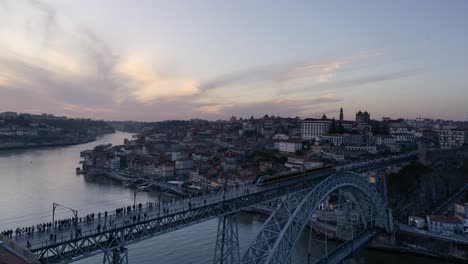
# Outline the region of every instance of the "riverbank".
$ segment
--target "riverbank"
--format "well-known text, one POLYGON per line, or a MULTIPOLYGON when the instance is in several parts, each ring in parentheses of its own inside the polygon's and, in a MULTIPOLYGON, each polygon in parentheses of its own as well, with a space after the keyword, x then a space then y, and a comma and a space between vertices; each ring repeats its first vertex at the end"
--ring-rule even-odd
POLYGON ((432 251, 410 247, 398 246, 389 245, 378 242, 372 243, 366 246, 365 250, 398 254, 411 256, 415 256, 428 258, 436 260, 439 260, 450 263, 467 263, 468 259, 461 258, 432 251))
POLYGON ((28 149, 46 147, 55 147, 66 146, 83 144, 92 142, 96 140, 96 138, 95 137, 91 137, 86 139, 73 142, 67 141, 41 142, 43 143, 19 142, 6 142, 0 143, 0 150, 5 150, 24 149, 28 149))

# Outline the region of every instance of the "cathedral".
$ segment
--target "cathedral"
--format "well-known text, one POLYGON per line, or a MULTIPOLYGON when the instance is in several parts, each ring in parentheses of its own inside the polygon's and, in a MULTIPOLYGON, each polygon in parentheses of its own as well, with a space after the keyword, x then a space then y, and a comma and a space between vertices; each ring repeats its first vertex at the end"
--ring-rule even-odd
POLYGON ((370 121, 370 113, 366 112, 368 111, 362 112, 360 109, 356 114, 356 120, 355 118, 356 123, 369 123, 370 121))

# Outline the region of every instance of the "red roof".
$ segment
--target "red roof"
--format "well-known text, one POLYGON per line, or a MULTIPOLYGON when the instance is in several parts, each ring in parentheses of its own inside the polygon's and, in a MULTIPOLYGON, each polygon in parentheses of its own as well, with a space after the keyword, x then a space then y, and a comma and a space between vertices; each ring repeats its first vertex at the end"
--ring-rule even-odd
POLYGON ((430 220, 431 221, 438 222, 449 223, 454 224, 461 223, 461 222, 458 218, 454 216, 436 215, 429 215, 427 216, 430 220))

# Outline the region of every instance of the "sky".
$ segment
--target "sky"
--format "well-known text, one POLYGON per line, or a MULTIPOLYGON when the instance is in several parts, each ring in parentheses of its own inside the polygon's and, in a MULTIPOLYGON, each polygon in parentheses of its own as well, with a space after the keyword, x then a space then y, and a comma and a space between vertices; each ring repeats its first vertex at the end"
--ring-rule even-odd
POLYGON ((468 1, 459 0, 443 1, 420 0, 412 1, 358 1, 194 0, 185 1, 127 0, 0 0, 0 111, 43 113, 110 120, 130 120, 151 121, 198 118, 213 120, 236 117, 260 117, 264 115, 314 117, 324 115, 338 117, 340 106, 344 109, 345 119, 353 119, 357 110, 367 110, 375 120, 382 117, 405 118, 425 117, 467 121, 468 117, 468 33, 468 1))

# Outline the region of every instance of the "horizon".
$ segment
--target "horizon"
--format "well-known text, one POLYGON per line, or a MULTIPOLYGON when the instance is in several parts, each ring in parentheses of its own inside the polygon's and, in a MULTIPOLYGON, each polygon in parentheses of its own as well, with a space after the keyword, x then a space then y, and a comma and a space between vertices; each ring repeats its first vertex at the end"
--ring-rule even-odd
MULTIPOLYGON (((310 118, 315 119, 321 119, 321 116, 310 116, 306 117, 296 116, 290 116, 270 115, 266 114, 258 116, 250 115, 252 116, 230 116, 225 118, 215 119, 205 119, 197 117, 185 119, 173 119, 151 120, 147 121, 141 120, 126 120, 98 119, 90 117, 82 116, 70 116, 62 115, 51 113, 36 113, 16 112, 18 115, 23 114, 29 114, 36 115, 49 114, 55 117, 60 117, 64 116, 68 119, 89 119, 98 121, 111 122, 134 122, 151 123, 171 121, 189 121, 194 119, 198 119, 212 122, 221 121, 229 121, 231 117, 235 117, 238 121, 240 119, 247 120, 252 117, 255 119, 261 119, 266 116, 270 117, 281 118, 289 118, 293 119, 298 117, 302 120, 310 118)), ((436 120, 454 122, 468 122, 468 120, 461 120, 445 119, 426 117, 405 118, 399 117, 383 116, 379 118, 374 118, 370 112, 366 110, 359 110, 354 112, 356 113, 359 111, 368 112, 371 116, 370 120, 382 122, 383 118, 390 118, 390 120, 416 120, 420 119, 425 120, 436 120)), ((328 116, 327 114, 327 119, 331 120, 332 119, 338 120, 340 116, 328 116)), ((344 118, 344 121, 353 121, 354 117, 350 118, 344 118)), ((0 111, 0 115, 3 112, 13 112, 15 111, 10 111, 0 111)))
POLYGON ((468 21, 464 11, 468 10, 468 1, 443 2, 439 1, 410 2, 400 1, 384 2, 362 1, 350 3, 295 1, 287 4, 264 1, 209 2, 101 1, 78 1, 0 0, 0 111, 45 113, 76 118, 83 117, 102 120, 158 122, 164 120, 186 120, 197 118, 212 120, 268 115, 309 118, 322 116, 338 117, 339 108, 343 106, 345 119, 353 120, 355 112, 367 110, 376 121, 384 117, 411 119, 421 117, 435 119, 467 121, 468 78, 465 73, 468 68, 468 38, 464 28, 468 21))

